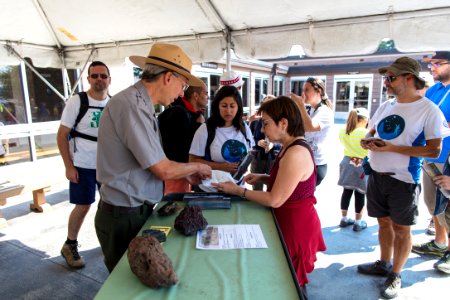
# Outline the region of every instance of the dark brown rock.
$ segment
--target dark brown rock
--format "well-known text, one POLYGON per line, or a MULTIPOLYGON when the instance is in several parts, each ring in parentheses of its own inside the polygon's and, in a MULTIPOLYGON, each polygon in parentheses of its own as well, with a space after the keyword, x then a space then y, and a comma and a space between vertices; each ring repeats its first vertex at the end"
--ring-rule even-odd
POLYGON ((181 209, 177 204, 176 202, 169 202, 167 203, 159 209, 158 210, 157 212, 159 216, 169 216, 174 214, 180 209, 181 209))
POLYGON ((174 228, 182 233, 187 236, 195 234, 199 230, 205 229, 208 223, 202 214, 202 209, 198 206, 192 206, 190 207, 185 207, 180 213, 175 220, 174 228))
POLYGON ((171 260, 165 253, 161 245, 156 238, 150 237, 136 236, 130 243, 128 247, 128 254, 127 254, 130 267, 132 271, 140 280, 144 284, 152 288, 169 287, 177 283, 178 280, 176 274, 173 269, 171 260))

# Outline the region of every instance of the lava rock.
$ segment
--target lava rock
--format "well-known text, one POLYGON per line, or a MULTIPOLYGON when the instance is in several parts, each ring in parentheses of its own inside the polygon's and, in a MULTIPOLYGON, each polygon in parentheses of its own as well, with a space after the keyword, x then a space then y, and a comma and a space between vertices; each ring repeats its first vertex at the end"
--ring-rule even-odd
POLYGON ((195 234, 198 231, 204 229, 209 224, 202 214, 202 209, 198 206, 192 206, 190 207, 185 207, 180 213, 175 220, 174 228, 179 231, 183 234, 187 236, 195 234))
POLYGON ((130 243, 128 247, 128 254, 127 254, 130 267, 132 271, 139 279, 142 283, 152 288, 169 287, 177 283, 178 280, 175 272, 173 269, 171 260, 165 253, 159 241, 153 237, 136 236, 130 243))
POLYGON ((169 202, 167 203, 159 209, 158 210, 157 212, 159 216, 169 216, 175 214, 180 208, 177 204, 176 202, 169 202))

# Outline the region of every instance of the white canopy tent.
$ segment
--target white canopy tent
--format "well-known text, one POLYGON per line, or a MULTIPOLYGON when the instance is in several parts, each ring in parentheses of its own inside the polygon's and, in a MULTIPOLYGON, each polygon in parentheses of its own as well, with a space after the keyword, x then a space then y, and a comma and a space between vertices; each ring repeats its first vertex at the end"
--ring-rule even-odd
POLYGON ((287 56, 293 44, 301 45, 308 56, 316 57, 367 54, 375 52, 382 38, 393 38, 398 50, 403 52, 445 50, 450 50, 450 4, 448 0, 325 0, 315 1, 293 0, 225 0, 63 0, 0 0, 0 45, 0 65, 17 64, 19 58, 30 57, 36 67, 82 67, 88 59, 99 59, 111 65, 123 63, 125 57, 132 55, 146 55, 152 43, 160 41, 178 44, 193 58, 194 62, 216 61, 223 57, 225 50, 232 48, 239 58, 277 58, 287 56))

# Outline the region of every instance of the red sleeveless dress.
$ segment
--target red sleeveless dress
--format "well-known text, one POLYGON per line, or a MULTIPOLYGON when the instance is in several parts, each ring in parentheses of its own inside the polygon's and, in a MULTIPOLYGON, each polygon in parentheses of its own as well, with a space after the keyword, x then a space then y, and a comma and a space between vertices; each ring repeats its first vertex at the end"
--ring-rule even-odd
MULTIPOLYGON (((326 250, 321 228, 321 224, 316 210, 315 209, 316 199, 314 195, 316 180, 316 168, 306 181, 300 181, 291 195, 281 207, 274 209, 275 216, 278 222, 299 282, 301 287, 308 283, 307 273, 312 273, 317 252, 326 250)), ((308 144, 304 140, 300 139, 295 141, 285 149, 284 153, 278 156, 270 172, 270 178, 268 187, 268 191, 271 191, 273 185, 279 169, 279 163, 289 147, 296 145, 302 146, 308 149, 313 161, 313 154, 308 144)))

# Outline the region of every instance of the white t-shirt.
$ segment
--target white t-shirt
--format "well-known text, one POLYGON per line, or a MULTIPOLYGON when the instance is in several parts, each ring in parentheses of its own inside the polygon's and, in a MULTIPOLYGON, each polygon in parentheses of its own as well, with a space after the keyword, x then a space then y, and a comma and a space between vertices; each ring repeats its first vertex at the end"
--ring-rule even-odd
MULTIPOLYGON (((70 140, 71 148, 71 153, 74 165, 77 167, 91 169, 96 169, 97 142, 78 137, 70 140), (76 152, 73 151, 75 144, 76 152)), ((97 137, 98 135, 98 128, 102 111, 101 109, 89 108, 78 124, 76 129, 78 132, 97 137)), ((61 117, 61 125, 72 129, 79 112, 81 103, 79 95, 75 95, 67 101, 61 117)), ((88 96, 89 102, 89 106, 103 107, 107 104, 109 97, 102 101, 98 101, 88 96)))
MULTIPOLYGON (((376 132, 374 136, 390 142, 395 145, 412 146, 422 146, 426 144, 426 140, 441 138, 441 128, 445 118, 439 108, 425 97, 417 101, 410 103, 398 103, 395 99, 387 101, 380 106, 371 119, 369 123, 369 128, 373 128, 376 132)), ((392 152, 379 152, 369 151, 370 166, 377 172, 392 172, 396 174, 391 176, 406 183, 420 183, 420 178, 422 158, 410 156, 392 152)))
MULTIPOLYGON (((242 156, 252 149, 254 145, 254 140, 252 134, 248 125, 244 123, 248 142, 245 138, 241 131, 236 129, 234 126, 228 127, 216 128, 215 137, 210 146, 211 160, 215 162, 238 162, 242 156)), ((204 157, 208 134, 206 123, 203 123, 197 130, 192 141, 189 153, 196 156, 204 157)))
POLYGON ((322 104, 316 111, 312 107, 309 114, 313 122, 317 122, 320 126, 320 130, 312 132, 305 132, 305 139, 309 144, 313 152, 314 156, 314 160, 316 165, 323 165, 327 163, 328 149, 330 148, 328 144, 329 144, 332 125, 334 124, 334 115, 332 110, 326 105, 322 104))

